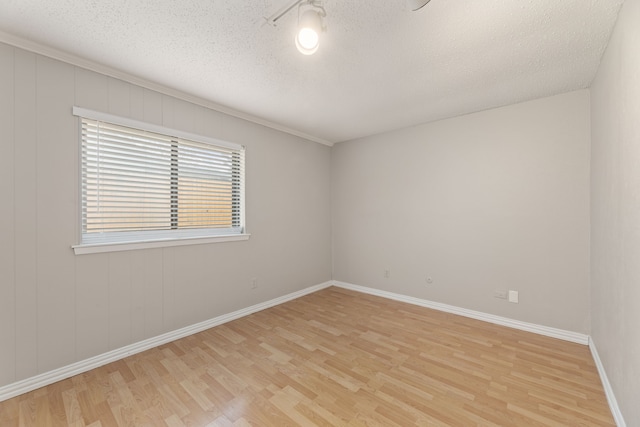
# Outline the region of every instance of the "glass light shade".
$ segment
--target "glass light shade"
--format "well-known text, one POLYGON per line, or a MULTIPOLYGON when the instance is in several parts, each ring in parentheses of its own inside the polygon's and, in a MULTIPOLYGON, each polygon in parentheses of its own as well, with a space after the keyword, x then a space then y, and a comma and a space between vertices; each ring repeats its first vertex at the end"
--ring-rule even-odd
POLYGON ((318 44, 319 40, 319 36, 313 29, 309 28, 301 28, 298 33, 298 43, 305 49, 311 49, 315 48, 318 44))
POLYGON ((412 11, 416 11, 425 6, 430 0, 407 0, 409 7, 412 11))
POLYGON ((306 55, 310 55, 316 52, 319 46, 319 35, 321 31, 321 19, 319 14, 314 10, 307 10, 300 16, 298 31, 295 38, 296 46, 300 52, 306 55))

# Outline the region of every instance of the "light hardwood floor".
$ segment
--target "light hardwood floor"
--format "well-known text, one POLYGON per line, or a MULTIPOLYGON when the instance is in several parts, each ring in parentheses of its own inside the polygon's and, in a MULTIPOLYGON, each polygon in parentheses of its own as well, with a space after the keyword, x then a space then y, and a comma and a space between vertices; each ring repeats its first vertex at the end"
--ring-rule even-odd
POLYGON ((315 426, 416 426, 615 426, 588 347, 376 297, 336 288, 330 288, 139 354, 0 403, 0 426, 127 426, 131 425, 170 426, 315 426))

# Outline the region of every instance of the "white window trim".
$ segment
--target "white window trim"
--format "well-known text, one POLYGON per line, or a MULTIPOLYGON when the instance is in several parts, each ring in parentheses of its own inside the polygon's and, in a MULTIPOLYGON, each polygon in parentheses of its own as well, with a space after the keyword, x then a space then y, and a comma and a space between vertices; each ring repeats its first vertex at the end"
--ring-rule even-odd
POLYGON ((248 240, 251 234, 228 234, 230 235, 208 236, 183 238, 140 241, 91 244, 84 244, 72 246, 75 255, 92 254, 99 253, 156 248, 182 246, 189 245, 217 243, 248 240))
MULTIPOLYGON (((205 232, 201 235, 197 235, 194 230, 187 230, 186 234, 178 237, 164 237, 160 234, 155 237, 151 234, 149 238, 143 239, 93 243, 82 243, 72 246, 75 255, 90 254, 121 251, 168 247, 238 241, 248 240, 251 235, 246 233, 245 200, 241 205, 241 221, 243 225, 242 232, 238 234, 207 234, 207 229, 201 229, 205 232)), ((169 128, 162 126, 91 110, 85 108, 73 106, 73 115, 83 118, 105 122, 190 140, 197 142, 201 142, 235 150, 244 149, 243 145, 169 128)), ((82 236, 82 231, 79 227, 78 236, 82 236)))
POLYGON ((231 149, 238 150, 244 147, 240 144, 234 143, 204 136, 149 123, 96 111, 91 110, 80 107, 74 106, 73 111, 74 116, 82 117, 93 120, 108 122, 114 124, 162 134, 191 140, 197 142, 202 142, 231 149))

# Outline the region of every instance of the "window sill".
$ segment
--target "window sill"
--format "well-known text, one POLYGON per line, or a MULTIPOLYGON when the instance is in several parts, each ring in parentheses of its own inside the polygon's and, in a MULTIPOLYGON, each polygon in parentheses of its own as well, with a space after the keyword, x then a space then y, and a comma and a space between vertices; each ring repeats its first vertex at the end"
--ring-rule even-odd
POLYGON ((251 234, 234 234, 232 235, 208 236, 188 238, 154 240, 146 241, 123 242, 91 244, 79 244, 72 247, 76 256, 77 255, 134 250, 156 248, 191 245, 228 242, 248 240, 251 234))

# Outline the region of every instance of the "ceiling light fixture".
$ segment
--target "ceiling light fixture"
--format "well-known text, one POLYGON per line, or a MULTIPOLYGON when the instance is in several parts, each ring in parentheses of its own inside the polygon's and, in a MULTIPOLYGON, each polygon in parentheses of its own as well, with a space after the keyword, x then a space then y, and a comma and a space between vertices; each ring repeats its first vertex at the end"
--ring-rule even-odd
POLYGON ((295 38, 295 43, 298 50, 305 55, 310 55, 316 52, 319 46, 320 37, 320 33, 322 30, 322 22, 320 14, 315 9, 308 9, 299 18, 298 31, 295 38))
POLYGON ((288 13, 296 6, 298 6, 298 28, 295 37, 295 44, 298 50, 305 55, 311 55, 317 51, 320 43, 320 33, 325 30, 322 18, 326 17, 326 13, 321 0, 293 0, 285 5, 270 17, 265 19, 273 26, 277 26, 277 21, 288 13))
POLYGON ((426 5, 431 0, 407 0, 409 7, 412 11, 416 11, 420 9, 426 5))

